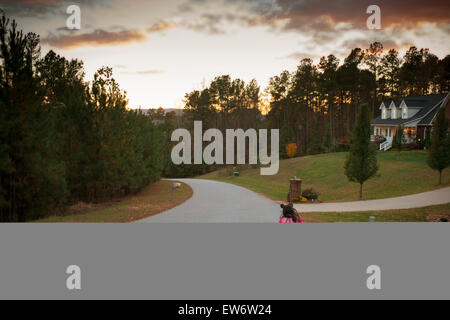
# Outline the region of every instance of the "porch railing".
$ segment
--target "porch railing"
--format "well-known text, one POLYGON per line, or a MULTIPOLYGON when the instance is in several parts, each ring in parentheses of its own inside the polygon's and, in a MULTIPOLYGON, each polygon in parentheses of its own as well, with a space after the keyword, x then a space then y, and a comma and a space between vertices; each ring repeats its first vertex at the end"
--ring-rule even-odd
POLYGON ((388 138, 386 141, 380 144, 380 151, 387 151, 391 149, 392 148, 393 140, 392 138, 388 138))

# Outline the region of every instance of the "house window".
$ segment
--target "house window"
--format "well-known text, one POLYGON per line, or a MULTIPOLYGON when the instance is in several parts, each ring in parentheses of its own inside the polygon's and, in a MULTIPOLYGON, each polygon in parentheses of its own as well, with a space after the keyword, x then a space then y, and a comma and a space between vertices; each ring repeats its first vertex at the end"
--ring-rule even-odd
POLYGON ((387 117, 387 113, 385 108, 383 108, 382 111, 382 119, 386 119, 387 117))
POLYGON ((397 112, 396 108, 393 108, 392 110, 391 117, 392 119, 396 119, 397 117, 397 112))
POLYGON ((407 119, 408 115, 408 112, 405 106, 403 109, 403 119, 407 119))

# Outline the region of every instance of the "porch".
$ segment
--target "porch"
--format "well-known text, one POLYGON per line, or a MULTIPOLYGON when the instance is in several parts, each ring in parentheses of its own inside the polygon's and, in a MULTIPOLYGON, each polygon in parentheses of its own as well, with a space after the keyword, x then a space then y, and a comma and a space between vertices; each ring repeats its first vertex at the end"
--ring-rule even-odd
MULTIPOLYGON (((374 126, 374 133, 371 137, 371 141, 374 142, 378 140, 386 139, 386 141, 390 141, 392 144, 393 138, 399 129, 399 127, 397 126, 382 126, 376 125, 378 126, 374 126)), ((411 143, 416 141, 417 133, 417 127, 406 127, 402 130, 404 131, 403 135, 405 139, 405 143, 411 143)))

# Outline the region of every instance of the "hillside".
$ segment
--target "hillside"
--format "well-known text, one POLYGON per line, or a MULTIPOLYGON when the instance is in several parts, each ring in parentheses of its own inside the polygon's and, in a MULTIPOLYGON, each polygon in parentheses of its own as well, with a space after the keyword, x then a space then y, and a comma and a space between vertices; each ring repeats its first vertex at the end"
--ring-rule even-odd
MULTIPOLYGON (((197 178, 210 179, 231 183, 245 187, 275 200, 286 200, 289 187, 289 179, 295 176, 303 180, 303 189, 312 187, 322 194, 321 199, 328 202, 337 201, 349 201, 358 200, 358 184, 349 182, 344 173, 344 165, 347 153, 332 153, 298 158, 280 161, 280 172, 274 176, 260 176, 260 169, 248 169, 241 172, 241 177, 225 177, 225 170, 217 171, 197 178)), ((400 196, 428 191, 450 185, 450 176, 448 168, 443 174, 443 185, 437 186, 438 173, 430 169, 426 163, 428 154, 424 152, 403 152, 399 155, 395 152, 377 153, 380 170, 376 176, 368 181, 364 186, 364 199, 379 199, 400 196)))

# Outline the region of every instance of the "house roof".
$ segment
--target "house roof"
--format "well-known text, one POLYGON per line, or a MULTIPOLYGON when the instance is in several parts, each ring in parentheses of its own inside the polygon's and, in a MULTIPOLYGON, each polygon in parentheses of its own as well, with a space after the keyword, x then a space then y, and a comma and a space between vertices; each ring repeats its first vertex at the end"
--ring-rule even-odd
POLYGON ((427 125, 432 125, 434 119, 437 113, 439 108, 442 104, 438 104, 418 123, 418 125, 429 126, 427 125))
MULTIPOLYGON (((395 105, 399 108, 402 102, 404 100, 408 108, 417 108, 421 109, 412 117, 408 119, 381 119, 381 116, 371 121, 371 125, 399 125, 406 124, 410 122, 414 122, 419 121, 419 125, 431 125, 432 122, 439 108, 444 100, 447 96, 447 94, 433 94, 435 95, 419 96, 411 96, 396 100, 393 101, 395 105)), ((383 103, 387 106, 390 105, 392 101, 386 101, 383 103)))
POLYGON ((371 121, 371 124, 374 125, 400 125, 408 121, 408 119, 381 119, 381 116, 371 121))

